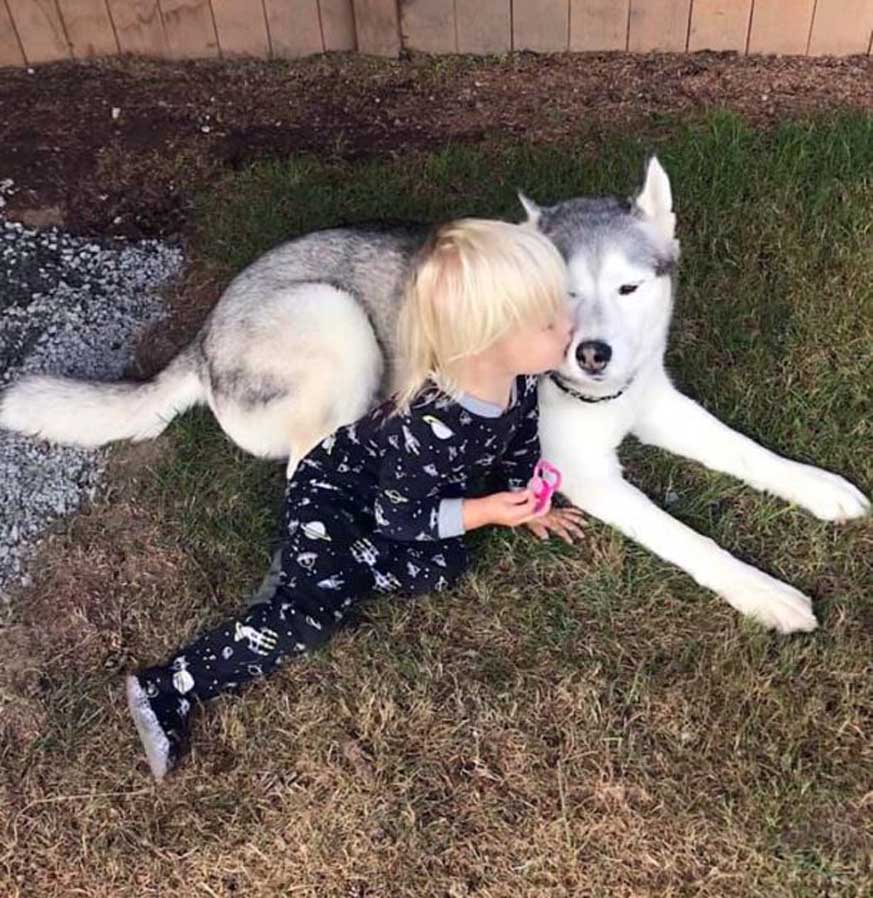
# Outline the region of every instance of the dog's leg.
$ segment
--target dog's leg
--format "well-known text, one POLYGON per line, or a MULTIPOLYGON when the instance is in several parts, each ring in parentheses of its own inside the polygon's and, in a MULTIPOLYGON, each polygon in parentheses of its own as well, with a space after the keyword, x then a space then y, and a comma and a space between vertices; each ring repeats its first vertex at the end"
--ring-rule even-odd
POLYGON ((870 511, 870 503, 858 489, 842 477, 816 467, 789 460, 764 448, 750 439, 732 430, 692 400, 678 392, 665 378, 664 383, 651 393, 632 432, 642 441, 698 461, 712 469, 735 476, 757 489, 766 491, 801 506, 822 520, 841 521, 862 516, 870 511))
POLYGON ((738 611, 779 632, 812 631, 817 625, 809 598, 792 587, 737 559, 710 539, 699 534, 657 507, 639 490, 617 475, 603 479, 567 478, 561 491, 576 505, 588 513, 613 526, 662 558, 682 568, 700 584, 716 592, 738 611))

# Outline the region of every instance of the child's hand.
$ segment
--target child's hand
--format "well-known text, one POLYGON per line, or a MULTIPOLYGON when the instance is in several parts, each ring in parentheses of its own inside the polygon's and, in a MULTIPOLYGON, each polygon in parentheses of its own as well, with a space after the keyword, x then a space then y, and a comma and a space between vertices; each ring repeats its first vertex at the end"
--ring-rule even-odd
POLYGON ((464 527, 466 531, 490 524, 494 524, 515 527, 532 520, 535 516, 535 497, 530 489, 516 491, 509 491, 497 493, 477 499, 464 499, 463 508, 464 527))
POLYGON ((550 531, 556 534, 569 544, 573 544, 574 538, 581 539, 584 535, 585 515, 580 509, 572 507, 553 508, 529 521, 523 523, 540 539, 548 539, 550 531))

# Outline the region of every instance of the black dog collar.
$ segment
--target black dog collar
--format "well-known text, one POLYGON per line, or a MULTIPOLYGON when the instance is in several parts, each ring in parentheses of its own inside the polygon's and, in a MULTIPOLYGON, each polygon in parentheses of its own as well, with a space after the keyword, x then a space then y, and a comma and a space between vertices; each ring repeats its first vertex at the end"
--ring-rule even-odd
POLYGON ((588 403, 597 403, 612 400, 621 396, 627 389, 631 385, 633 378, 630 379, 620 391, 610 395, 598 397, 589 396, 582 393, 565 383, 557 373, 552 372, 549 376, 552 382, 564 393, 578 400, 588 403))

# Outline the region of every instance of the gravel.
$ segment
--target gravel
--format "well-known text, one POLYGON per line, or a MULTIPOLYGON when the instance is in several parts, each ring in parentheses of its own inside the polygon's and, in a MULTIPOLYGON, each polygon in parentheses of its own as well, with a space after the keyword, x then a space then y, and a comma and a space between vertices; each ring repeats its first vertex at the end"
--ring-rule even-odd
MULTIPOLYGON (((99 380, 117 380, 131 363, 138 333, 164 315, 163 303, 157 291, 181 270, 183 259, 180 249, 152 240, 121 246, 81 239, 54 229, 35 231, 3 217, 3 196, 14 188, 9 181, 0 181, 0 388, 26 373, 60 374, 99 380)), ((8 601, 11 588, 31 582, 26 564, 51 523, 96 497, 106 465, 106 451, 51 445, 0 430, 0 611, 8 601)))

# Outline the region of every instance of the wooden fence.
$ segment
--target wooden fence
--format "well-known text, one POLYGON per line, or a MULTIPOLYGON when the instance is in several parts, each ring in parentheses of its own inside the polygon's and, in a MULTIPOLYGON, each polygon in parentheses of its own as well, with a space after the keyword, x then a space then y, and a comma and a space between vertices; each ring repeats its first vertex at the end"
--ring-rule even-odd
POLYGON ((0 65, 17 65, 127 53, 174 59, 235 56, 294 57, 338 49, 392 56, 405 49, 436 53, 500 53, 512 50, 557 51, 663 51, 729 50, 738 52, 825 55, 870 54, 873 25, 873 0, 0 0, 0 65))

